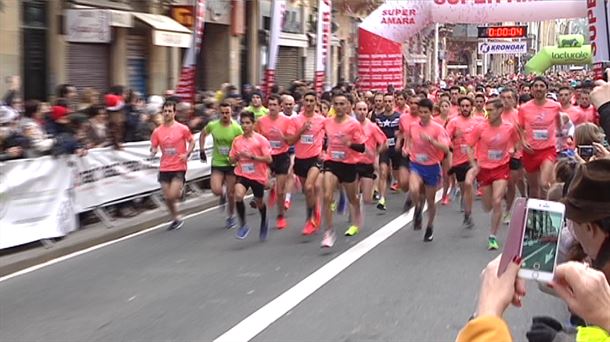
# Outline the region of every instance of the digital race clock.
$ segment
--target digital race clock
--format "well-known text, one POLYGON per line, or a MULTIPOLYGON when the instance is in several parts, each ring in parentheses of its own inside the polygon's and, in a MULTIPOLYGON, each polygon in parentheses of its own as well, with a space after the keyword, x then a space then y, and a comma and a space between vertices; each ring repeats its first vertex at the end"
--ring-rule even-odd
POLYGON ((478 38, 523 38, 527 36, 527 26, 490 26, 488 27, 478 27, 478 38))

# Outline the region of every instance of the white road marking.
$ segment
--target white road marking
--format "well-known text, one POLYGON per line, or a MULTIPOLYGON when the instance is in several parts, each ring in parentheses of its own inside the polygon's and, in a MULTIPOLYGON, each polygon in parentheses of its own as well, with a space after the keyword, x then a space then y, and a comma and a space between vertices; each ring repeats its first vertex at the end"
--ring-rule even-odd
MULTIPOLYGON (((159 229, 168 225, 168 223, 163 223, 156 226, 131 234, 120 238, 87 248, 83 250, 77 251, 43 263, 29 267, 25 269, 0 277, 0 283, 18 276, 26 274, 52 265, 105 247, 112 245, 116 243, 136 237, 159 229)), ((205 210, 187 215, 183 217, 184 220, 216 210, 220 207, 218 205, 205 210)), ((252 197, 249 195, 244 198, 252 197)))
MULTIPOLYGON (((344 270, 378 245, 411 222, 413 218, 413 208, 409 212, 402 214, 359 243, 352 247, 323 266, 291 288, 240 322, 232 328, 213 341, 217 342, 249 341, 263 331, 273 323, 287 313, 312 294, 344 270)), ((435 201, 439 201, 442 195, 442 190, 438 190, 435 201)))

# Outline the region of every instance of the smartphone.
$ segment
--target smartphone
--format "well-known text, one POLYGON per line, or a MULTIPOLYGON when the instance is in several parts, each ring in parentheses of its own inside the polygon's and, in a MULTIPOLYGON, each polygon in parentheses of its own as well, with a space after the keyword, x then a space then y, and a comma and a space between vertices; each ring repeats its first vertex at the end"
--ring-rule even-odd
POLYGON ((523 233, 527 199, 522 197, 519 197, 515 199, 510 213, 511 217, 509 225, 509 228, 503 250, 498 271, 498 276, 501 276, 506 270, 508 266, 515 256, 520 256, 521 254, 523 233))
POLYGON ((521 250, 522 265, 518 275, 522 278, 529 279, 545 283, 552 281, 555 269, 561 232, 564 225, 565 207, 563 203, 534 199, 528 199, 526 206, 526 212, 522 237, 521 250))
POLYGON ((595 154, 595 148, 591 145, 578 145, 578 152, 579 156, 583 158, 583 159, 587 159, 591 157, 595 154))

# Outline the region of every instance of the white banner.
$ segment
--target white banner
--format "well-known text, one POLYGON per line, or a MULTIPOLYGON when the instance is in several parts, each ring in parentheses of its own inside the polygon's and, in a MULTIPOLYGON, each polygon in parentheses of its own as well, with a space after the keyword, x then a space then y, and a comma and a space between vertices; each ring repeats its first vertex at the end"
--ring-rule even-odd
POLYGON ((265 78, 263 88, 263 92, 268 96, 271 92, 271 88, 275 83, 275 72, 279 47, 280 34, 282 29, 282 24, 283 18, 286 8, 285 0, 273 0, 271 12, 271 30, 270 34, 268 58, 265 74, 265 78))
POLYGON ((591 1, 587 1, 587 8, 588 30, 593 58, 593 63, 606 62, 610 60, 609 38, 609 25, 606 15, 608 3, 604 0, 593 0, 591 1))
POLYGON ((16 246, 44 239, 64 236, 77 228, 74 204, 74 195, 71 188, 73 177, 73 168, 69 164, 69 156, 56 159, 51 157, 41 157, 41 158, 12 161, 0 164, 0 249, 16 246))
MULTIPOLYGON (((118 151, 110 148, 96 149, 90 150, 85 157, 74 159, 78 171, 74 182, 76 198, 76 212, 83 212, 110 202, 161 189, 158 181, 160 153, 155 157, 150 158, 150 142, 145 142, 123 144, 123 149, 118 151)), ((187 181, 208 176, 211 172, 210 163, 201 163, 199 159, 199 149, 195 149, 188 163, 188 170, 186 174, 187 181)), ((210 135, 206 139, 206 153, 211 156, 212 139, 210 135)), ((193 137, 198 142, 199 133, 193 137)), ((207 160, 211 161, 211 157, 207 160)))
POLYGON ((527 53, 527 42, 479 42, 478 49, 479 53, 484 54, 523 54, 527 53))
POLYGON ((65 11, 65 23, 66 41, 70 42, 89 43, 109 43, 111 40, 111 32, 110 28, 111 14, 108 10, 92 9, 69 9, 65 11))
MULTIPOLYGON (((318 0, 318 9, 316 39, 315 79, 314 80, 316 92, 321 93, 325 77, 325 70, 326 63, 329 53, 331 38, 331 21, 332 17, 331 8, 331 0, 318 0)), ((326 75, 327 80, 328 82, 328 75, 326 75)), ((328 69, 326 73, 328 74, 328 69)))

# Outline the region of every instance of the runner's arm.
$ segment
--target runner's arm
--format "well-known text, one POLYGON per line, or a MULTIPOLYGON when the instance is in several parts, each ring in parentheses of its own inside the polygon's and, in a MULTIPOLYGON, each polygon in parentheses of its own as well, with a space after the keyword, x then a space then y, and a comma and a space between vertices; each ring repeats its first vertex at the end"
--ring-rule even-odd
POLYGON ((200 133, 199 141, 200 151, 199 149, 200 160, 205 163, 206 161, 207 163, 207 156, 205 152, 205 142, 207 134, 206 130, 204 128, 200 133))

